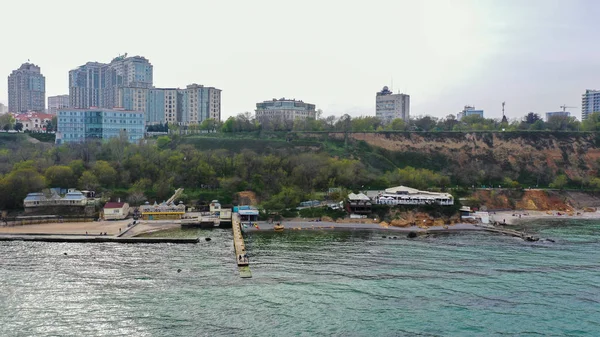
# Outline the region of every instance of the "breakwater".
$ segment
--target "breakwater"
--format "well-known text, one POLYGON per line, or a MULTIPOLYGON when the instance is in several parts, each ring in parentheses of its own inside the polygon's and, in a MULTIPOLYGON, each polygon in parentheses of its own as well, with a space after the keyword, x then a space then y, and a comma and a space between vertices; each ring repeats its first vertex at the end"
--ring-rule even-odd
POLYGON ((143 243, 152 244, 161 243, 184 244, 195 244, 199 242, 199 238, 159 238, 137 237, 126 237, 104 236, 91 236, 69 235, 45 235, 41 234, 29 235, 20 234, 18 235, 0 235, 0 241, 25 241, 48 242, 62 242, 85 243, 105 243, 109 242, 120 243, 143 243))

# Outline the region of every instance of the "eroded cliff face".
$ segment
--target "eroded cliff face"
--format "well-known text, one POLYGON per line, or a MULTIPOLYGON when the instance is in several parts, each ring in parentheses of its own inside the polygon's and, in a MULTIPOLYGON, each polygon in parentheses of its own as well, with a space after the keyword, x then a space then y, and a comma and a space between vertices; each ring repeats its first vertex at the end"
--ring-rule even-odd
MULTIPOLYGON (((584 177, 596 176, 600 166, 598 162, 600 158, 600 138, 594 133, 523 132, 494 133, 490 132, 472 133, 433 133, 348 133, 331 133, 326 136, 330 139, 344 140, 346 136, 349 142, 365 141, 376 151, 399 167, 410 166, 429 168, 438 171, 444 171, 455 178, 454 182, 486 185, 500 181, 505 177, 520 181, 525 184, 542 185, 548 184, 558 174, 565 173, 572 181, 584 177)), ((308 138, 320 137, 324 138, 324 134, 306 134, 308 138)))

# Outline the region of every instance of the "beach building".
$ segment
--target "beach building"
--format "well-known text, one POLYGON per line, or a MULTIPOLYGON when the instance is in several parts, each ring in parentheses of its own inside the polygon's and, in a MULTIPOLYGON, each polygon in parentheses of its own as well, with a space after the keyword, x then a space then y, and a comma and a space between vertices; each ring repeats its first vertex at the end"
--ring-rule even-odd
POLYGON ((210 213, 218 217, 219 217, 220 221, 223 222, 230 223, 232 220, 232 208, 225 208, 220 204, 218 200, 212 200, 210 204, 210 213))
POLYGON ((353 193, 349 193, 346 205, 346 210, 351 214, 358 214, 362 215, 371 213, 372 203, 371 199, 366 195, 362 193, 355 194, 353 193))
POLYGON ((140 210, 141 214, 143 220, 178 220, 182 218, 185 213, 185 206, 182 201, 178 204, 175 204, 175 202, 164 202, 160 204, 155 202, 152 206, 149 202, 146 202, 145 205, 140 206, 140 210))
POLYGON ((94 214, 96 201, 93 197, 94 192, 85 191, 87 193, 73 189, 64 190, 59 188, 53 188, 39 192, 29 193, 24 200, 24 205, 25 213, 32 214, 45 214, 64 215, 68 214, 75 215, 83 215, 90 216, 94 214))
POLYGON ((124 203, 119 201, 120 202, 108 202, 104 205, 103 212, 103 216, 105 220, 121 220, 126 218, 129 214, 129 210, 130 208, 128 203, 124 203))
POLYGON ((399 186, 397 187, 389 188, 382 192, 378 193, 374 200, 376 204, 399 205, 427 205, 436 204, 446 206, 454 205, 454 200, 452 195, 448 193, 440 193, 436 192, 422 191, 412 188, 404 186, 399 186))
POLYGON ((233 211, 234 213, 238 213, 242 222, 249 222, 258 221, 259 211, 255 207, 251 206, 234 206, 233 211))

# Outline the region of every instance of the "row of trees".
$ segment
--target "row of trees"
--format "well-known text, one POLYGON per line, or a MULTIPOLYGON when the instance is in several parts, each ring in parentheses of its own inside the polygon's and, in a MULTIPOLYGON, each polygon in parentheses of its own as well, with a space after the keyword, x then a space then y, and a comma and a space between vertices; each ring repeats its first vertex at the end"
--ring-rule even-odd
MULTIPOLYGON (((375 172, 370 172, 359 160, 334 158, 324 153, 306 153, 294 154, 287 152, 266 153, 260 154, 246 149, 236 153, 225 150, 200 151, 191 145, 180 145, 177 137, 172 138, 164 136, 153 142, 132 145, 125 139, 116 138, 106 142, 89 142, 82 144, 66 144, 59 146, 26 143, 16 144, 14 148, 0 149, 0 209, 12 209, 20 207, 27 193, 40 190, 46 187, 76 187, 81 189, 101 191, 128 198, 135 205, 149 198, 159 202, 168 198, 176 187, 184 187, 189 194, 208 188, 217 189, 230 196, 236 192, 244 190, 252 190, 264 201, 292 192, 298 197, 304 197, 314 192, 341 185, 350 188, 357 188, 376 178, 375 172)), ((285 205, 290 206, 297 199, 288 199, 285 205)))
POLYGON ((379 118, 371 116, 365 117, 352 117, 346 114, 340 117, 332 116, 321 118, 319 112, 316 118, 308 118, 304 120, 286 121, 266 121, 261 123, 248 112, 228 118, 223 124, 215 123, 215 129, 224 132, 249 132, 263 130, 288 131, 327 131, 360 132, 385 131, 419 131, 430 132, 453 131, 459 132, 478 131, 600 131, 600 113, 594 113, 582 122, 571 116, 552 116, 545 122, 539 114, 532 112, 520 119, 503 121, 499 119, 485 118, 477 115, 467 116, 458 120, 455 115, 449 115, 444 118, 440 118, 429 116, 412 117, 408 122, 401 119, 395 119, 388 123, 383 123, 379 118))

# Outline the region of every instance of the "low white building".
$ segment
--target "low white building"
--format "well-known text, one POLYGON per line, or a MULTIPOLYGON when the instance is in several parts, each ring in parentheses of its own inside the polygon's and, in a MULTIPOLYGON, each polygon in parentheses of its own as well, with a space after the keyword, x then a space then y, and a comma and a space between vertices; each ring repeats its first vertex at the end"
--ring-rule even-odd
POLYGON ((25 208, 47 207, 62 206, 86 206, 88 201, 87 197, 81 192, 70 188, 64 197, 58 194, 53 188, 44 192, 29 193, 24 200, 24 204, 25 208))
POLYGON ((104 220, 120 220, 124 219, 128 216, 129 212, 129 204, 120 202, 107 202, 103 208, 104 220))
POLYGON ((448 193, 442 193, 418 190, 416 189, 404 186, 399 186, 397 187, 389 188, 382 192, 378 193, 374 200, 376 204, 399 205, 420 205, 435 204, 447 206, 454 204, 454 200, 452 195, 448 193))

